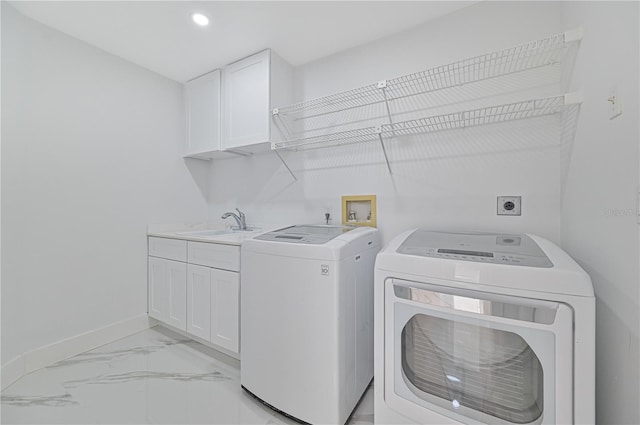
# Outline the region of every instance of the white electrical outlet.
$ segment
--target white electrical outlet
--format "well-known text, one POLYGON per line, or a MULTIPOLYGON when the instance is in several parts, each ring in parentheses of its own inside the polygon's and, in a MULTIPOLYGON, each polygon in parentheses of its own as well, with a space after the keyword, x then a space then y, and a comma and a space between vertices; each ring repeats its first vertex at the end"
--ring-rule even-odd
POLYGON ((521 216, 521 196, 497 196, 497 215, 504 215, 521 216))

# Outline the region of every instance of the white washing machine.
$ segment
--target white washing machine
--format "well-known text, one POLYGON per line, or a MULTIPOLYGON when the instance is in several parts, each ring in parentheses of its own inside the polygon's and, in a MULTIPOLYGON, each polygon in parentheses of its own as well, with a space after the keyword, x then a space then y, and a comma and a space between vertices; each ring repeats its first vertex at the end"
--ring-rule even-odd
POLYGON ((243 388, 273 408, 300 421, 317 424, 344 424, 347 420, 373 377, 373 273, 375 257, 381 246, 379 232, 375 229, 317 225, 297 225, 264 234, 243 243, 241 250, 241 383, 243 388))
POLYGON ((531 235, 438 232, 419 229, 398 235, 377 257, 375 271, 375 424, 459 424, 463 423, 506 424, 593 424, 595 419, 595 300, 589 276, 562 250, 547 240, 531 235))

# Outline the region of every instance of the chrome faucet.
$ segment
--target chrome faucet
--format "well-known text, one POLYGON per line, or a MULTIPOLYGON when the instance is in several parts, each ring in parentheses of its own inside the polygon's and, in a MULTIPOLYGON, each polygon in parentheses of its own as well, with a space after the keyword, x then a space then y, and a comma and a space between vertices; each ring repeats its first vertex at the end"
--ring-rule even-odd
POLYGON ((237 207, 236 210, 239 214, 236 214, 232 212, 228 212, 224 213, 220 218, 225 219, 229 217, 233 217, 236 221, 238 225, 238 229, 241 230, 247 230, 246 222, 246 218, 245 213, 241 212, 237 207))

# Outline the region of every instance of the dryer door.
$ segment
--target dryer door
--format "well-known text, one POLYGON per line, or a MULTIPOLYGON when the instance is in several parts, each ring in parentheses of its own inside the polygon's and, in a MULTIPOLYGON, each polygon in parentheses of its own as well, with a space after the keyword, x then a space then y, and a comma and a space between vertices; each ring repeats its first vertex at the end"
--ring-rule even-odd
POLYGON ((572 364, 573 314, 571 308, 561 303, 513 297, 393 279, 385 281, 385 400, 389 406, 416 421, 440 423, 446 418, 453 422, 499 424, 541 424, 572 423, 572 364))

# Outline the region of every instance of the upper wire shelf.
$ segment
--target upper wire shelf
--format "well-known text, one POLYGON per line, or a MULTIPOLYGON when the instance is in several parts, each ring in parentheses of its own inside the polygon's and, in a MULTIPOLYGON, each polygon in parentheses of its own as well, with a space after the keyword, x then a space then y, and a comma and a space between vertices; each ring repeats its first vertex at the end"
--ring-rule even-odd
MULTIPOLYGON (((375 113, 367 112, 369 118, 388 118, 391 123, 392 110, 402 109, 406 108, 395 101, 467 84, 560 64, 566 59, 569 49, 582 38, 582 30, 579 28, 509 48, 447 64, 411 74, 319 98, 298 103, 273 110, 273 119, 285 139, 299 139, 317 133, 329 133, 342 130, 344 124, 336 115, 341 112, 374 106, 379 108, 375 113)), ((353 114, 348 117, 353 121, 359 121, 353 114)), ((358 125, 347 126, 358 132, 358 125)), ((328 135, 326 139, 331 140, 333 136, 328 135)))

